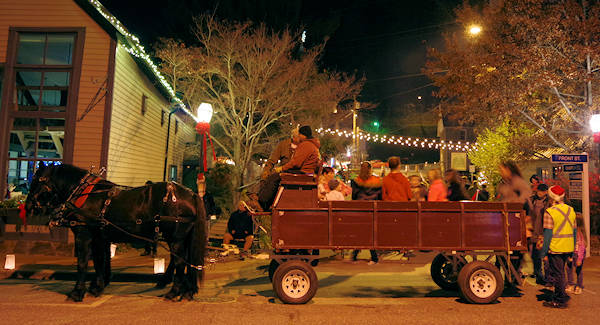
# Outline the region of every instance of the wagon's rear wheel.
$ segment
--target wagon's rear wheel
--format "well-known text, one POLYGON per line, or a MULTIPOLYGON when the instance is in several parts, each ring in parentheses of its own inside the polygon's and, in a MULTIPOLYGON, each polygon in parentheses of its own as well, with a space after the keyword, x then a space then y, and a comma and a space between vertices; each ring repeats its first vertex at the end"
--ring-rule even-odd
POLYGON ((458 280, 461 296, 470 303, 481 304, 486 304, 495 301, 502 293, 504 286, 504 280, 499 270, 493 265, 484 261, 473 261, 463 267, 459 274, 458 280))
POLYGON ((278 267, 279 267, 280 263, 275 260, 271 260, 270 265, 269 263, 268 273, 269 279, 272 283, 274 274, 278 267))
POLYGON ((277 268, 273 276, 273 280, 272 282, 274 291, 281 301, 287 304, 303 304, 311 300, 316 293, 318 286, 318 282, 316 273, 312 267, 306 262, 297 260, 291 260, 283 263, 277 268))
POLYGON ((448 256, 447 258, 444 254, 438 254, 433 260, 431 266, 430 272, 433 280, 437 285, 443 289, 448 290, 457 290, 458 286, 457 281, 460 270, 464 266, 464 262, 460 259, 456 259, 456 272, 453 269, 452 257, 448 256))

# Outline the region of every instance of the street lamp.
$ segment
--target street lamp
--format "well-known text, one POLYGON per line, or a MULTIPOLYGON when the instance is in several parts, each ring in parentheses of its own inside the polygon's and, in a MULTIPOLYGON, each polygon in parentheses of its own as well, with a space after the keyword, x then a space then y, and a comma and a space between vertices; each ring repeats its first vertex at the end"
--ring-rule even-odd
POLYGON ((591 116, 590 121, 590 128, 593 133, 594 141, 596 143, 600 143, 600 114, 596 113, 591 116))
MULTIPOLYGON (((210 138, 210 123, 213 113, 213 109, 211 104, 207 103, 201 103, 197 109, 197 114, 196 118, 197 120, 196 129, 197 133, 201 136, 201 140, 200 145, 201 145, 200 152, 201 156, 200 159, 199 172, 197 178, 198 194, 202 196, 204 195, 205 187, 205 181, 204 174, 207 170, 207 159, 206 155, 207 147, 207 137, 212 145, 212 141, 210 138)), ((213 157, 214 155, 214 147, 213 149, 213 157)))
POLYGON ((471 25, 468 30, 470 35, 474 36, 478 35, 482 30, 481 26, 477 25, 471 25))

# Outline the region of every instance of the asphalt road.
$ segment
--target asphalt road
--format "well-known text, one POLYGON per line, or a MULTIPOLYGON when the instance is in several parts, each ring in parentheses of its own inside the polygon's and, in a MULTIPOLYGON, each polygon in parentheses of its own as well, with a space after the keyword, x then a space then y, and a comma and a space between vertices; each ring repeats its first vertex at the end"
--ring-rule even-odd
POLYGON ((331 259, 322 261, 318 267, 319 289, 314 299, 306 305, 284 305, 276 299, 266 273, 267 260, 236 261, 218 264, 208 272, 204 286, 194 302, 168 302, 159 297, 167 289, 155 290, 149 280, 150 267, 135 267, 139 276, 118 277, 106 290, 106 294, 98 298, 87 296, 82 304, 66 301, 65 294, 71 290, 74 282, 66 280, 44 280, 54 269, 51 264, 42 267, 28 279, 15 278, 0 280, 0 324, 240 324, 501 324, 598 324, 600 316, 596 314, 600 301, 600 257, 592 257, 584 266, 586 288, 581 295, 573 296, 568 309, 556 310, 544 308, 541 301, 549 292, 528 278, 520 292, 505 292, 497 303, 488 305, 473 305, 462 302, 456 292, 440 290, 429 277, 429 263, 434 255, 422 254, 408 261, 391 256, 374 266, 366 266, 366 259, 359 263, 331 259))

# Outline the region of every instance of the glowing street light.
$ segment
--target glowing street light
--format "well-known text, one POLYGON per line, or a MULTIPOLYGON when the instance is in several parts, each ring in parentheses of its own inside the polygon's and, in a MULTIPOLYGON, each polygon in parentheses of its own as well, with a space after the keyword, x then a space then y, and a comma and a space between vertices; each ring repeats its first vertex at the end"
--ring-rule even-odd
POLYGON ((470 35, 475 36, 481 33, 482 29, 479 25, 471 25, 469 28, 469 34, 472 34, 470 35))
MULTIPOLYGON (((212 140, 210 140, 210 123, 213 113, 213 108, 211 104, 207 103, 201 103, 197 109, 197 113, 196 120, 197 118, 196 131, 201 136, 200 143, 201 147, 200 168, 197 179, 198 191, 199 195, 204 196, 204 187, 205 183, 204 174, 208 169, 206 153, 207 149, 207 139, 209 140, 212 148, 212 140)), ((214 147, 213 150, 213 161, 216 158, 214 152, 214 147)))
POLYGON ((210 123, 213 113, 213 109, 211 104, 207 103, 202 103, 198 106, 197 111, 197 118, 199 123, 210 123))
POLYGON ((596 113, 591 116, 590 121, 590 128, 593 132, 594 142, 599 143, 600 143, 600 114, 596 113))

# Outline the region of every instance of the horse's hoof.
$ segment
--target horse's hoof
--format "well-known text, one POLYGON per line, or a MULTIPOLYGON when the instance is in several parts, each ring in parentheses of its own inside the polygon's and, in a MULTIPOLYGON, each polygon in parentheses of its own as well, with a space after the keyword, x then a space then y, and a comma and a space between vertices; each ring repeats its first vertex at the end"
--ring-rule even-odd
POLYGON ((75 289, 68 294, 67 299, 76 302, 81 302, 83 299, 85 294, 85 290, 83 290, 75 289))
POLYGON ((98 297, 103 293, 104 289, 99 287, 90 287, 88 290, 88 291, 92 296, 97 297, 98 297))
POLYGON ((176 301, 176 300, 178 296, 179 295, 173 292, 169 292, 163 296, 164 298, 164 299, 172 301, 176 301))
POLYGON ((184 299, 189 301, 193 301, 194 299, 194 293, 190 291, 186 292, 181 296, 181 298, 183 301, 184 299))

